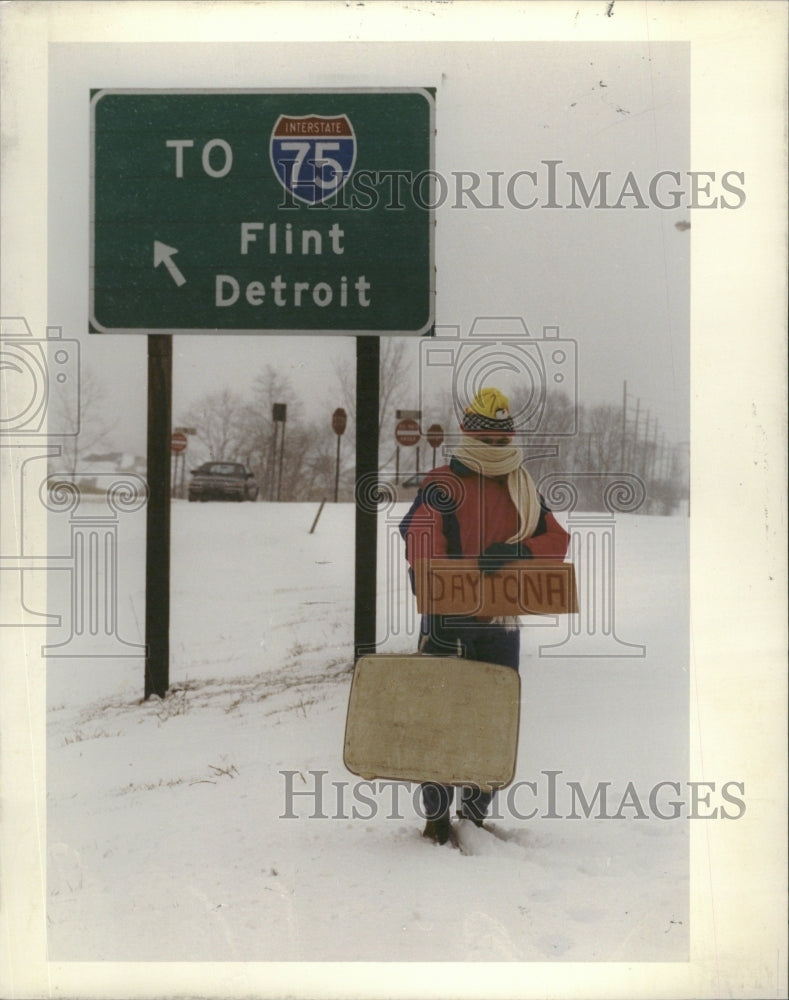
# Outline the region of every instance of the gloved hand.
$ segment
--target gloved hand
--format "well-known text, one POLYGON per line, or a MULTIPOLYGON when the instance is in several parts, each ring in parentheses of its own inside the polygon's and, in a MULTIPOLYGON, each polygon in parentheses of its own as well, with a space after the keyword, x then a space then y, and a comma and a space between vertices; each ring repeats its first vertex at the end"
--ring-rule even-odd
POLYGON ((521 542, 516 543, 498 542, 490 544, 479 560, 479 565, 483 572, 494 572, 500 569, 508 562, 518 559, 527 559, 532 557, 531 551, 521 542))

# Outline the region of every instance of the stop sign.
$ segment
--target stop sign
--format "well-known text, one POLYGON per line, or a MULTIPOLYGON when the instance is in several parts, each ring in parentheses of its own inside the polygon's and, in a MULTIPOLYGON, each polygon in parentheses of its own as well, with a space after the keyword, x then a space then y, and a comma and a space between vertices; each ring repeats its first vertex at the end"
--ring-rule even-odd
POLYGON ((180 453, 186 449, 188 442, 187 436, 181 432, 176 432, 172 434, 171 441, 171 451, 174 453, 180 453))
POLYGON ((433 424, 428 428, 427 435, 427 439, 430 445, 435 449, 439 448, 443 442, 444 438, 443 428, 438 424, 433 424))
POLYGON ((332 415, 332 428, 337 435, 342 435, 346 429, 347 421, 347 412, 342 408, 337 408, 332 415))
POLYGON ((421 431, 418 423, 415 419, 406 418, 398 422, 395 429, 395 436, 397 441, 400 445, 409 446, 417 444, 421 437, 421 431))

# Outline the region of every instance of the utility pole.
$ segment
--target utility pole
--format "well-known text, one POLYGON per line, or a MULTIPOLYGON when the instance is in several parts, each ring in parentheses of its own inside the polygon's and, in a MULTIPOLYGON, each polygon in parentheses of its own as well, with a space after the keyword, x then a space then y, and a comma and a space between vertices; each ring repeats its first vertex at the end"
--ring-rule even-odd
POLYGON ((658 430, 659 421, 656 417, 652 447, 651 476, 657 478, 658 468, 657 450, 658 430))
POLYGON ((623 472, 625 469, 625 458, 626 436, 627 414, 627 383, 626 379, 623 383, 623 396, 622 419, 621 446, 621 466, 623 472))
POLYGON ((648 474, 649 452, 649 435, 650 411, 647 410, 644 435, 643 459, 641 465, 641 474, 644 479, 646 479, 648 474))

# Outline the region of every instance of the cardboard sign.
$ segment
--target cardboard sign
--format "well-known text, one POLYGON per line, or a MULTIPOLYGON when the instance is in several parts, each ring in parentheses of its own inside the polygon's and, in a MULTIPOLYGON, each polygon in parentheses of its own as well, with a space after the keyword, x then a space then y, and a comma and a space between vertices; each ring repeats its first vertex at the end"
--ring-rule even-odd
POLYGON ((509 667, 452 657, 419 655, 408 656, 372 655, 357 660, 349 699, 343 759, 348 770, 369 780, 376 778, 420 782, 434 781, 449 785, 475 785, 485 790, 510 784, 515 773, 520 710, 520 679, 517 672, 509 667))
POLYGON ((576 584, 573 564, 548 560, 532 559, 512 561, 495 572, 482 572, 476 559, 429 559, 415 562, 414 573, 418 609, 420 613, 470 615, 483 617, 512 616, 530 614, 549 615, 577 613, 578 608, 576 584))

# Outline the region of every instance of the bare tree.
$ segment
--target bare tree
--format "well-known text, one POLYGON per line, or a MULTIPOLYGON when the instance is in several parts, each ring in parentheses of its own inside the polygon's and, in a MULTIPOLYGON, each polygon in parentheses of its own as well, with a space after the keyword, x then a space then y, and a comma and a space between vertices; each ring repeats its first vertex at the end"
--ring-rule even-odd
POLYGON ((85 366, 80 373, 79 394, 79 405, 75 411, 64 402, 58 403, 52 415, 52 423, 56 429, 52 436, 58 443, 60 454, 53 457, 50 463, 52 470, 73 477, 78 473, 80 464, 85 457, 98 449, 109 448, 109 439, 118 422, 118 418, 112 420, 107 417, 108 394, 105 386, 91 366, 85 366))
POLYGON ((594 469, 601 473, 621 471, 622 439, 622 420, 620 407, 605 404, 595 406, 587 412, 586 429, 591 434, 590 445, 590 454, 594 469))
MULTIPOLYGON (((255 473, 261 487, 261 497, 266 498, 272 496, 272 485, 278 481, 280 468, 279 451, 283 451, 283 458, 289 460, 300 453, 299 415, 295 403, 295 394, 290 380, 267 364, 254 381, 252 402, 245 408, 243 424, 244 428, 245 455, 249 466, 255 473), (275 404, 285 406, 286 421, 273 421, 273 409, 275 404)), ((282 467, 283 482, 280 486, 280 495, 284 499, 283 488, 286 476, 284 459, 282 467)))
MULTIPOLYGON (((379 410, 378 417, 379 435, 386 429, 396 407, 398 394, 404 394, 407 386, 410 390, 416 379, 408 379, 413 360, 409 355, 409 348, 413 348, 415 343, 407 338, 381 337, 380 354, 379 410)), ((335 362, 334 370, 345 405, 352 422, 356 420, 356 374, 354 365, 344 361, 335 362)))
MULTIPOLYGON (((296 426, 290 434, 290 442, 283 467, 282 498, 293 500, 321 500, 333 496, 336 461, 336 437, 327 423, 296 426)), ((344 497, 351 498, 347 490, 343 490, 344 497)))
POLYGON ((197 438, 208 451, 208 458, 213 461, 236 461, 242 448, 244 433, 244 417, 246 405, 240 396, 231 389, 225 389, 205 395, 183 415, 183 422, 197 429, 197 438))
POLYGON ((409 379, 412 359, 409 355, 408 348, 413 346, 415 342, 404 339, 388 337, 383 339, 380 357, 379 425, 379 435, 392 419, 398 398, 398 394, 403 394, 406 387, 410 389, 414 379, 409 379))

